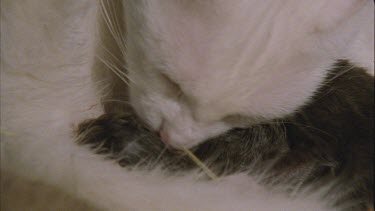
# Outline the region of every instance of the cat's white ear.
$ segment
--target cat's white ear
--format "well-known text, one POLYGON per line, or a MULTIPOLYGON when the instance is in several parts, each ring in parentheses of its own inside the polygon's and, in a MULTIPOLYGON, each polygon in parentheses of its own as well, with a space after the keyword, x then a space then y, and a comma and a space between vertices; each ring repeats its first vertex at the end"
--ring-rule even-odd
POLYGON ((326 0, 321 6, 319 15, 317 23, 317 30, 322 31, 329 30, 343 22, 349 19, 365 6, 370 4, 374 4, 372 0, 326 0))

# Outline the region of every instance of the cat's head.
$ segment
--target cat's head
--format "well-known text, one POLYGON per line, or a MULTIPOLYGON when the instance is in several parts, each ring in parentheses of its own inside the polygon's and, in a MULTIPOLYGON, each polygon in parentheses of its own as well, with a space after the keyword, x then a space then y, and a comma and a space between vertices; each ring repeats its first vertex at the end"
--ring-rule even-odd
POLYGON ((347 35, 337 36, 344 30, 350 31, 351 18, 361 11, 367 1, 353 0, 283 1, 245 0, 228 1, 224 0, 197 1, 193 0, 156 0, 148 1, 134 0, 125 2, 126 26, 126 57, 130 82, 130 102, 140 117, 155 131, 159 131, 164 141, 175 147, 191 147, 210 137, 217 135, 231 128, 280 117, 289 114, 308 101, 323 79, 329 66, 340 57, 351 37, 347 35))

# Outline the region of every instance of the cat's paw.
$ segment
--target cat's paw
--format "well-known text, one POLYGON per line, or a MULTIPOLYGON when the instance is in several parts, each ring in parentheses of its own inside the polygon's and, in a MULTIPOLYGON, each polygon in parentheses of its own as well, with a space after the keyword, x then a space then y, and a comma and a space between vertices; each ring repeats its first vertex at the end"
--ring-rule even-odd
MULTIPOLYGON (((76 130, 77 142, 82 145, 88 145, 95 153, 103 155, 110 159, 115 160, 123 167, 162 168, 167 169, 172 172, 176 171, 186 170, 197 167, 191 159, 183 153, 168 149, 160 139, 156 133, 148 130, 135 115, 126 113, 120 114, 116 113, 104 114, 95 119, 86 120, 79 124, 76 130)), ((204 146, 200 151, 200 157, 208 156, 204 146)))
POLYGON ((131 114, 123 113, 121 114, 104 114, 97 118, 87 120, 79 124, 76 130, 77 140, 78 144, 87 145, 97 153, 106 155, 108 158, 117 160, 120 165, 125 166, 130 166, 138 164, 146 159, 151 159, 152 155, 162 152, 163 145, 157 135, 149 131, 138 122, 136 117, 131 114))

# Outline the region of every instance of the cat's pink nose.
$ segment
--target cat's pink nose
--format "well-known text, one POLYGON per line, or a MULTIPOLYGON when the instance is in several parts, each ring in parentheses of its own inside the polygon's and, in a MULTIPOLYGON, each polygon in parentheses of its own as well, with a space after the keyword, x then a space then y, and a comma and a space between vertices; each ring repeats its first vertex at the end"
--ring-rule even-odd
POLYGON ((159 132, 159 136, 160 136, 162 142, 168 147, 170 147, 170 138, 166 130, 162 128, 159 132))
POLYGON ((171 144, 171 140, 169 135, 167 131, 165 129, 161 129, 159 132, 159 134, 161 141, 165 144, 166 148, 172 152, 177 153, 183 153, 183 151, 181 151, 178 147, 174 146, 171 144))

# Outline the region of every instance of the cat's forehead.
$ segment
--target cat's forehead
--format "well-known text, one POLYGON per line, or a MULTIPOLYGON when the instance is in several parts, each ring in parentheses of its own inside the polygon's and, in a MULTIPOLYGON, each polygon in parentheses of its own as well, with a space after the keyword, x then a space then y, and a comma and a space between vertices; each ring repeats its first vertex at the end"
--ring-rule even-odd
POLYGON ((306 31, 316 32, 331 27, 342 19, 354 12, 362 4, 367 1, 361 0, 327 0, 305 1, 286 0, 282 1, 246 0, 227 1, 221 0, 202 1, 172 0, 155 0, 151 1, 135 1, 131 4, 129 9, 136 29, 142 32, 136 36, 144 36, 145 45, 149 46, 163 44, 166 49, 175 49, 202 46, 202 48, 208 48, 207 44, 214 43, 217 45, 225 44, 223 38, 232 43, 242 38, 241 35, 246 36, 250 39, 256 41, 257 37, 252 36, 252 32, 269 30, 273 29, 269 33, 277 34, 284 31, 289 32, 289 36, 299 36, 306 31))
POLYGON ((280 1, 248 0, 238 0, 234 1, 216 0, 205 1, 169 0, 156 0, 152 1, 140 1, 137 3, 130 4, 130 10, 135 10, 138 15, 143 16, 140 20, 143 21, 151 33, 172 33, 177 33, 182 31, 186 33, 190 30, 202 32, 224 27, 230 24, 233 30, 240 28, 253 28, 258 25, 269 22, 276 24, 291 24, 295 27, 299 27, 306 26, 306 23, 313 23, 331 25, 343 16, 349 16, 354 13, 358 8, 366 3, 366 0, 327 0, 305 1, 286 0, 280 1))
MULTIPOLYGON (((238 63, 240 55, 245 53, 249 57, 256 58, 260 51, 268 51, 267 57, 263 56, 265 61, 278 55, 278 49, 288 49, 300 46, 298 50, 304 47, 309 50, 311 46, 304 46, 326 29, 331 28, 353 12, 366 0, 327 0, 305 1, 286 0, 282 1, 247 0, 226 1, 222 0, 215 0, 204 2, 200 1, 174 0, 155 0, 151 1, 135 1, 127 11, 131 13, 130 18, 135 30, 140 33, 129 33, 128 39, 132 40, 127 44, 139 47, 144 54, 149 66, 163 66, 159 69, 178 70, 179 74, 184 80, 200 76, 206 71, 219 68, 224 69, 231 68, 238 63), (199 75, 193 73, 199 71, 199 75)), ((132 54, 131 49, 128 54, 132 54)))
MULTIPOLYGON (((188 1, 154 0, 136 4, 134 9, 127 10, 135 15, 130 16, 136 29, 141 33, 129 33, 129 38, 138 41, 140 37, 144 38, 139 42, 129 42, 129 44, 135 45, 141 48, 144 53, 148 63, 154 67, 164 65, 162 69, 175 70, 179 71, 178 75, 185 80, 197 76, 201 77, 206 71, 219 68, 230 68, 238 57, 241 48, 252 43, 256 45, 266 45, 268 37, 277 18, 280 11, 285 12, 288 8, 283 8, 283 2, 263 1, 208 1, 211 3, 198 3, 202 1, 188 1), (185 72, 189 74, 184 75, 185 72), (197 72, 200 74, 193 74, 197 72)), ((281 23, 290 21, 290 17, 278 20, 281 23)), ((259 46, 254 46, 253 48, 255 52, 259 46)), ((287 28, 290 24, 282 27, 287 28)))

